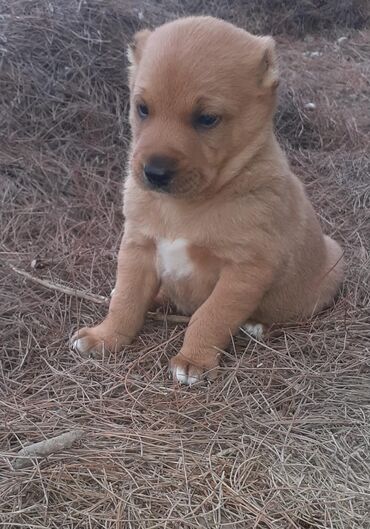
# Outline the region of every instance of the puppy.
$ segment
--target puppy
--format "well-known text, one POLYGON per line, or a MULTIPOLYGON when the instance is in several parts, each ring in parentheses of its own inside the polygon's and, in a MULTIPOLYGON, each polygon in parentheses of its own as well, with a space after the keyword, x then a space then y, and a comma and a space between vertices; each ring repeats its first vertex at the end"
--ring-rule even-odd
POLYGON ((130 121, 133 134, 129 173, 125 183, 124 198, 125 230, 118 258, 117 280, 106 319, 97 327, 80 329, 72 338, 74 348, 82 353, 119 350, 134 339, 143 324, 146 312, 154 301, 170 300, 182 313, 192 315, 181 350, 171 361, 173 377, 182 383, 192 384, 206 374, 215 376, 221 351, 228 345, 231 336, 246 323, 248 331, 260 333, 264 326, 309 317, 329 304, 337 292, 343 277, 342 252, 338 244, 323 234, 317 218, 301 183, 292 173, 274 135, 273 123, 278 77, 274 40, 270 37, 258 37, 223 21, 210 17, 189 17, 165 24, 153 31, 145 30, 136 34, 129 56, 131 64, 129 73, 131 97, 130 121))

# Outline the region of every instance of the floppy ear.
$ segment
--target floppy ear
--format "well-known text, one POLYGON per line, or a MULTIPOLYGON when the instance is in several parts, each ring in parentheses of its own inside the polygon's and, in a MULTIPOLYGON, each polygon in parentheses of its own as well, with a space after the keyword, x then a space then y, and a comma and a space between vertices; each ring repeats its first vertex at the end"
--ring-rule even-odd
POLYGON ((258 70, 259 74, 259 82, 261 87, 269 89, 274 89, 278 86, 279 82, 279 78, 277 60, 275 48, 275 42, 273 38, 269 36, 265 37, 260 37, 260 41, 262 45, 262 59, 261 57, 258 70))
POLYGON ((138 64, 141 58, 144 47, 148 38, 152 31, 145 29, 140 31, 135 34, 131 43, 128 49, 127 54, 130 64, 134 66, 138 64))

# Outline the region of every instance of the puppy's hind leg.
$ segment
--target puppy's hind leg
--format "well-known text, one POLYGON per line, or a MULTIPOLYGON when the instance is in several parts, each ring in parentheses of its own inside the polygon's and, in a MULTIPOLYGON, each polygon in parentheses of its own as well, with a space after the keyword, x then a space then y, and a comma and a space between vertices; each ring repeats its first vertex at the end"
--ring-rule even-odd
POLYGON ((320 282, 319 289, 319 296, 315 312, 331 305, 343 282, 344 276, 344 264, 343 251, 339 244, 328 236, 325 236, 325 241, 327 254, 327 258, 323 276, 320 282))
POLYGON ((170 304, 170 300, 166 294, 164 292, 163 288, 160 288, 159 291, 152 302, 150 306, 150 311, 155 311, 159 309, 164 308, 170 304))
POLYGON ((248 335, 256 339, 257 340, 261 340, 265 334, 266 330, 265 326, 261 323, 257 323, 249 320, 245 324, 241 326, 241 330, 248 335))

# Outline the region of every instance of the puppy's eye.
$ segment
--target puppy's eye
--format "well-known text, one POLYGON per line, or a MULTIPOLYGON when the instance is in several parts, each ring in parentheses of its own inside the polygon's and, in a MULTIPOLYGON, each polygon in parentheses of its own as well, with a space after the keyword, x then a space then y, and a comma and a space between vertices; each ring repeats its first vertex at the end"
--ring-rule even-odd
POLYGON ((219 123, 220 119, 220 117, 216 115, 210 114, 201 114, 196 117, 195 122, 195 126, 201 128, 205 128, 205 129, 214 127, 215 126, 219 123))
POLYGON ((140 118, 142 119, 146 119, 149 115, 149 110, 148 106, 144 103, 139 103, 137 106, 137 112, 140 118))

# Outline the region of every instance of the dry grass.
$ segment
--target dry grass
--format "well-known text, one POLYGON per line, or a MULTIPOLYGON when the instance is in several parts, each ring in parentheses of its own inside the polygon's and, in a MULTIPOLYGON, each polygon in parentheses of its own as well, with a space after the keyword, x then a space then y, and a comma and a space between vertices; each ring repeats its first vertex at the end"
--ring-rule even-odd
MULTIPOLYGON (((184 328, 169 322, 149 322, 136 342, 122 354, 98 360, 81 358, 67 348, 68 337, 77 326, 98 321, 104 315, 104 307, 29 282, 4 265, 0 269, 1 352, 0 370, 0 527, 36 529, 56 528, 164 529, 191 528, 254 529, 369 529, 369 442, 370 436, 369 379, 370 307, 369 270, 370 219, 369 214, 369 151, 370 51, 368 31, 357 31, 359 2, 340 3, 331 36, 307 35, 303 41, 283 34, 327 27, 323 10, 322 23, 294 25, 297 1, 270 18, 259 9, 273 2, 206 2, 166 0, 159 2, 0 0, 0 120, 0 258, 45 279, 107 297, 114 281, 115 257, 122 227, 120 190, 129 136, 126 119, 127 101, 124 48, 137 26, 154 25, 185 11, 216 13, 249 27, 278 33, 282 67, 281 103, 277 118, 278 131, 297 173, 303 178, 325 229, 344 245, 348 264, 347 282, 336 306, 308 322, 299 322, 261 344, 240 335, 224 358, 221 377, 214 383, 189 389, 172 384, 167 375, 167 359, 179 349, 184 328), (26 469, 13 470, 16 454, 23 446, 76 429, 85 431, 82 440, 26 469), (348 41, 337 44, 335 38, 347 34, 348 41)), ((325 11, 333 2, 321 2, 325 11)))

